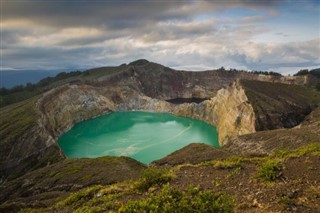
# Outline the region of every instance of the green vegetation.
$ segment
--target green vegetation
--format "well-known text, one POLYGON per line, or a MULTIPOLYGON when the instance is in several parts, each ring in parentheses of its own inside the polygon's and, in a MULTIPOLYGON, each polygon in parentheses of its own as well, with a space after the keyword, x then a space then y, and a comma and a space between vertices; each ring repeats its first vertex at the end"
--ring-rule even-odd
POLYGON ((299 71, 295 74, 293 75, 296 76, 300 76, 309 75, 309 74, 315 77, 320 78, 320 68, 316 68, 318 69, 313 69, 309 71, 308 69, 303 69, 299 71))
POLYGON ((293 75, 296 76, 301 76, 310 74, 308 69, 303 69, 299 71, 295 74, 293 75))
POLYGON ((315 77, 318 78, 318 82, 315 86, 315 87, 319 92, 320 90, 320 80, 319 82, 320 76, 320 68, 316 68, 316 69, 309 70, 307 69, 303 69, 299 71, 295 74, 293 75, 296 76, 301 76, 310 75, 315 77))
POLYGON ((307 154, 314 153, 319 153, 320 151, 320 145, 315 143, 312 143, 294 150, 286 150, 284 149, 275 151, 273 155, 270 156, 270 158, 279 158, 283 160, 287 160, 289 158, 296 158, 307 154))
POLYGON ((94 197, 94 195, 103 187, 100 185, 96 185, 87 188, 76 193, 73 193, 66 199, 57 203, 57 206, 66 206, 71 205, 77 202, 78 206, 79 204, 79 203, 83 202, 86 200, 88 200, 94 197))
POLYGON ((281 165, 279 161, 275 160, 271 160, 264 162, 260 167, 258 173, 261 178, 266 181, 272 181, 277 180, 275 179, 279 176, 279 172, 281 169, 281 165))
POLYGON ((222 194, 215 195, 210 191, 201 191, 199 187, 190 188, 186 191, 179 191, 172 188, 167 183, 162 189, 159 193, 155 194, 144 200, 140 200, 130 201, 122 206, 119 210, 119 212, 127 213, 132 212, 152 212, 156 213, 177 212, 185 213, 192 212, 206 212, 225 213, 229 213, 233 212, 234 204, 234 199, 228 195, 222 194))
POLYGON ((135 184, 136 189, 137 189, 140 191, 147 191, 150 187, 155 186, 162 186, 162 185, 167 183, 174 177, 173 174, 168 171, 168 170, 150 167, 150 168, 145 169, 142 173, 141 179, 135 184))
POLYGON ((214 167, 219 168, 226 169, 233 168, 231 169, 236 168, 241 168, 241 162, 245 159, 240 156, 234 156, 230 157, 224 160, 220 161, 214 161, 213 163, 214 167))
MULTIPOLYGON (((121 187, 125 187, 117 184, 106 187, 103 187, 99 185, 93 186, 72 194, 64 200, 59 202, 53 207, 45 209, 41 209, 41 211, 54 211, 63 207, 68 209, 73 212, 103 212, 107 211, 112 212, 160 212, 158 213, 167 212, 205 212, 228 213, 234 212, 234 205, 235 199, 228 195, 221 193, 216 194, 209 190, 203 190, 199 187, 190 187, 185 191, 180 191, 172 187, 168 184, 163 185, 160 191, 151 194, 145 199, 122 200, 118 198, 133 195, 132 189, 123 190, 119 189, 115 190, 115 185, 119 185, 121 187)), ((28 211, 32 211, 32 209, 28 209, 28 211)))
POLYGON ((307 154, 316 154, 320 153, 320 145, 318 144, 312 143, 294 150, 279 150, 275 151, 272 155, 263 157, 254 157, 236 156, 232 156, 223 160, 218 160, 200 163, 195 165, 186 164, 184 165, 179 165, 178 168, 180 169, 185 166, 197 167, 206 166, 213 166, 219 169, 232 169, 230 176, 236 173, 238 173, 244 163, 249 162, 255 162, 259 164, 258 172, 258 176, 265 181, 272 181, 276 180, 279 176, 281 171, 281 164, 290 158, 295 158, 303 156, 307 154))
MULTIPOLYGON (((258 157, 242 156, 232 156, 223 160, 216 160, 193 165, 189 164, 179 165, 174 167, 169 170, 151 167, 142 172, 142 176, 136 181, 128 180, 105 186, 95 185, 70 194, 67 198, 62 199, 46 209, 28 209, 28 211, 45 212, 65 211, 68 212, 234 212, 236 199, 230 196, 222 189, 231 187, 225 185, 237 180, 245 174, 241 171, 248 169, 249 163, 252 170, 250 172, 252 176, 248 177, 249 185, 254 184, 262 186, 269 183, 273 184, 266 188, 275 187, 280 187, 284 185, 280 181, 276 181, 280 174, 283 165, 287 166, 291 159, 302 157, 320 156, 320 144, 310 144, 291 151, 285 150, 279 150, 270 155, 258 157), (219 170, 220 176, 224 175, 222 179, 211 179, 213 189, 204 190, 200 187, 188 187, 180 185, 169 181, 184 167, 195 167, 194 172, 199 169, 212 170, 219 170), (261 178, 262 182, 254 180, 256 177, 261 178), (222 170, 228 170, 226 173, 222 170)), ((295 202, 289 192, 279 198, 279 205, 285 206, 295 202)), ((310 196, 316 197, 319 196, 319 187, 310 185, 306 190, 310 196)), ((247 201, 238 205, 248 208, 257 208, 256 201, 247 201)), ((71 164, 68 167, 67 172, 75 170, 87 170, 71 164)), ((242 179, 240 183, 248 187, 247 183, 242 179)), ((75 175, 70 172, 70 176, 75 175)), ((236 187, 241 186, 237 183, 236 187)), ((234 190, 233 186, 230 190, 234 190)))
POLYGON ((262 158, 256 158, 251 160, 259 161, 262 163, 261 164, 258 170, 258 176, 262 178, 263 180, 268 181, 273 181, 277 179, 280 175, 281 168, 281 164, 291 158, 297 158, 303 156, 307 154, 315 154, 320 153, 320 145, 311 143, 311 144, 306 145, 294 150, 279 150, 275 151, 272 155, 262 158))
POLYGON ((257 74, 269 75, 274 76, 282 76, 282 74, 276 72, 270 71, 252 71, 252 73, 257 74))
MULTIPOLYGON (((230 71, 228 72, 240 72, 247 73, 260 74, 265 75, 278 76, 282 76, 282 74, 276 72, 270 71, 256 71, 240 70, 232 68, 228 70, 230 71)), ((225 69, 226 68, 222 67, 218 70, 225 71, 225 69)))

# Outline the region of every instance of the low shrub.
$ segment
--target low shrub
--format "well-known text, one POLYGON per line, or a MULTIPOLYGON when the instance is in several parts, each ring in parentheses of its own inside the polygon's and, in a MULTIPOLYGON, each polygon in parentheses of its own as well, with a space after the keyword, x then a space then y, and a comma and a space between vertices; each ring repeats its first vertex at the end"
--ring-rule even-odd
POLYGON ((260 166, 258 173, 261 178, 266 181, 274 181, 279 175, 279 171, 281 170, 281 166, 280 161, 274 160, 269 160, 265 162, 260 166))

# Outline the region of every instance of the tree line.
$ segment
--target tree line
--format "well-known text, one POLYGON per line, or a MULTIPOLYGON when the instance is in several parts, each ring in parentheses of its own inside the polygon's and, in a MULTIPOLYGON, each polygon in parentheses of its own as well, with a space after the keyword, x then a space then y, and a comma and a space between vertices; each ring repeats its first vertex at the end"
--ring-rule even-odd
POLYGON ((316 68, 318 69, 307 70, 309 69, 303 69, 299 71, 295 74, 294 75, 294 76, 298 76, 309 75, 309 74, 314 76, 318 78, 320 78, 320 68, 316 68))

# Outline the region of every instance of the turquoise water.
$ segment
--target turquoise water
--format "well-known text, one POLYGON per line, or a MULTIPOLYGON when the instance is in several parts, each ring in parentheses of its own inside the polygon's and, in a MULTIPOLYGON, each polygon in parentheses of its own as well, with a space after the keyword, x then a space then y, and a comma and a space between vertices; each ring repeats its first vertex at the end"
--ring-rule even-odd
POLYGON ((67 158, 84 158, 82 157, 92 158, 104 156, 128 156, 146 164, 163 157, 191 143, 199 142, 209 144, 219 148, 216 128, 201 121, 193 119, 181 117, 166 113, 156 113, 132 111, 128 112, 115 112, 76 124, 73 128, 61 136, 58 141, 67 158))

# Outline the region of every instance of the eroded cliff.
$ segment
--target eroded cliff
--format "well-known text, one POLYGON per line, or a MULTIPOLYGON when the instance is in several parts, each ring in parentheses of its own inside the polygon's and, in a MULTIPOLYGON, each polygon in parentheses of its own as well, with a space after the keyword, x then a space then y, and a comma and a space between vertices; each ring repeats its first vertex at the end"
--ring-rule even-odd
POLYGON ((110 88, 106 87, 97 87, 86 85, 66 85, 49 92, 44 95, 38 102, 38 106, 43 115, 40 123, 44 125, 50 135, 56 140, 63 132, 69 129, 76 123, 80 121, 113 111, 126 111, 137 110, 155 112, 166 112, 181 116, 199 119, 217 127, 219 134, 219 141, 222 146, 225 140, 230 136, 239 135, 255 132, 255 118, 253 109, 249 103, 242 87, 238 80, 230 86, 217 91, 217 95, 208 100, 198 103, 193 103, 173 104, 166 101, 149 97, 138 91, 122 86, 110 88), (118 100, 112 100, 115 95, 118 100))

